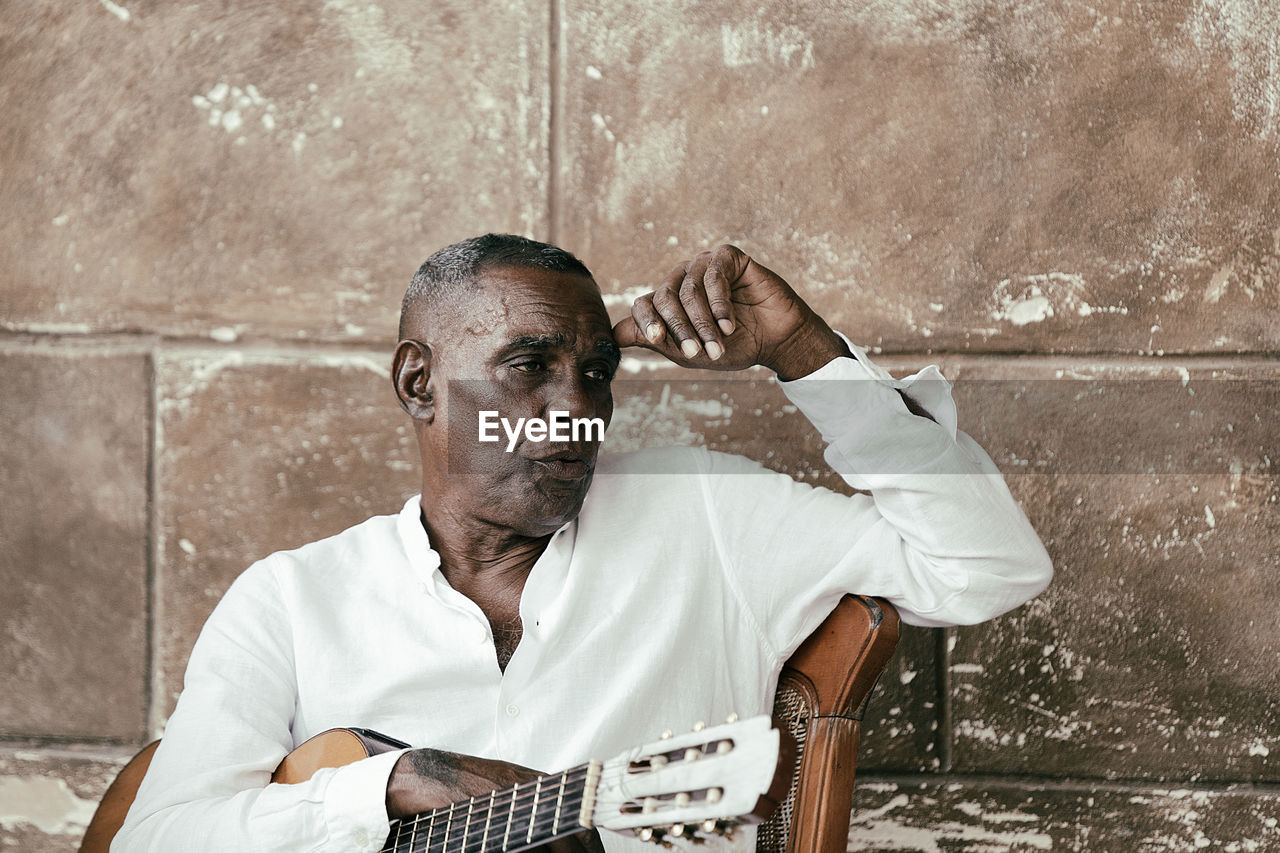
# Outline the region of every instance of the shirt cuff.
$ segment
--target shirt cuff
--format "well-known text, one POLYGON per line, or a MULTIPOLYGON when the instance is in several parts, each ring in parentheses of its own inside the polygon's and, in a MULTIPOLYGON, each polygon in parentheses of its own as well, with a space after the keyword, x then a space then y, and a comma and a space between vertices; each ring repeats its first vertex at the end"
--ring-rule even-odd
MULTIPOLYGON (((865 349, 845 340, 855 358, 837 357, 804 378, 779 383, 786 395, 820 432, 828 446, 826 458, 856 488, 869 489, 884 476, 930 472, 940 461, 947 470, 955 465, 944 460, 956 446, 958 416, 949 384, 934 364, 900 381, 870 359, 865 349), (933 421, 911 414, 899 392, 906 394, 932 417, 933 421)), ((960 471, 969 471, 967 463, 960 471)))
MULTIPOLYGON (((780 385, 788 396, 826 436, 826 431, 820 421, 847 422, 850 405, 854 402, 847 394, 832 394, 831 389, 821 387, 829 380, 869 380, 881 386, 905 393, 926 412, 955 439, 958 427, 958 415, 951 391, 951 383, 944 378, 936 364, 929 365, 915 374, 897 380, 884 368, 871 360, 866 348, 855 344, 843 333, 837 332, 854 354, 854 358, 837 357, 807 376, 789 381, 778 380, 780 385)), ((879 400, 888 402, 895 411, 906 411, 898 395, 889 396, 879 393, 879 400)))
POLYGON ((386 791, 389 778, 398 759, 407 750, 396 750, 371 757, 336 769, 325 790, 324 805, 327 828, 331 840, 346 840, 352 850, 373 852, 382 850, 389 831, 389 820, 386 809, 386 791))

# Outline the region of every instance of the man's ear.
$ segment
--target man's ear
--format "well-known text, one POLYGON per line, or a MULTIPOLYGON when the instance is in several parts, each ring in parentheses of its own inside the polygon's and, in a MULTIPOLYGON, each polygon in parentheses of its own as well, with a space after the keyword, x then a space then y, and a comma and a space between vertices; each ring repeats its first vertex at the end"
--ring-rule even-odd
POLYGON ((394 352, 391 376, 400 405, 414 419, 429 422, 434 418, 436 407, 434 398, 435 384, 432 377, 432 352, 428 345, 412 339, 406 339, 399 342, 394 352))

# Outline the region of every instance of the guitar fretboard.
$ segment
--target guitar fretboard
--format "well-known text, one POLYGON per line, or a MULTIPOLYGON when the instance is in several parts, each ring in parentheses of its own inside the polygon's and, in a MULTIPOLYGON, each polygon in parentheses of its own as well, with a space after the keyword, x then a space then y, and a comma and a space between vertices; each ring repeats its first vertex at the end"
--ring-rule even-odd
POLYGON ((588 764, 557 773, 393 822, 382 853, 511 853, 548 842, 581 830, 580 816, 588 774, 588 764))

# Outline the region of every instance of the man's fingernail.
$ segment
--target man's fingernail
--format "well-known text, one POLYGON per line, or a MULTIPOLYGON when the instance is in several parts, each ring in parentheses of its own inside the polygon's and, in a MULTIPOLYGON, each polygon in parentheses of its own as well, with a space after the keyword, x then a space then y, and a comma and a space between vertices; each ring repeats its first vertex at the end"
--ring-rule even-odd
POLYGON ((709 357, 713 360, 717 360, 723 355, 724 349, 718 342, 712 341, 705 344, 706 351, 709 357))
POLYGON ((699 346, 697 342, 691 339, 687 339, 681 343, 681 349, 686 358, 693 358, 698 354, 699 346))
POLYGON ((645 332, 647 339, 651 342, 657 342, 661 334, 662 328, 661 324, 657 322, 651 322, 646 328, 645 332))
POLYGON ((723 333, 728 334, 732 333, 734 325, 731 319, 725 318, 718 319, 718 324, 723 333))

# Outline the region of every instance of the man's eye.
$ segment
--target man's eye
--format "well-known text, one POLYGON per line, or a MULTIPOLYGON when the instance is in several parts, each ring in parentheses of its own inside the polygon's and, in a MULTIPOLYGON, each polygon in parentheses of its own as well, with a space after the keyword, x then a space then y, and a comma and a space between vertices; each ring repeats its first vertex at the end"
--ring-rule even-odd
POLYGON ((531 373, 543 370, 545 367, 542 362, 535 360, 526 360, 513 363, 511 366, 518 371, 531 373))
POLYGON ((596 381, 605 382, 611 382, 613 377, 613 373, 609 368, 599 367, 586 370, 586 375, 596 381))

